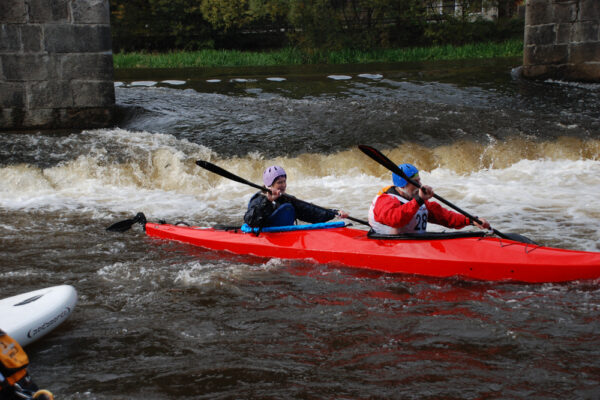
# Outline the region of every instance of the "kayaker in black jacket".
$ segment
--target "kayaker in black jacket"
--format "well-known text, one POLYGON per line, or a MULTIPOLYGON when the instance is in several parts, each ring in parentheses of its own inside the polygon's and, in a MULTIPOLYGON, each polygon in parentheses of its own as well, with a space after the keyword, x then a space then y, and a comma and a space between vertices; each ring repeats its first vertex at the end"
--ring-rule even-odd
POLYGON ((252 227, 260 227, 293 225, 296 219, 306 222, 313 223, 317 223, 329 221, 337 216, 344 218, 348 217, 347 213, 341 210, 328 209, 322 209, 300 201, 295 201, 289 196, 281 197, 285 192, 287 185, 287 175, 284 169, 279 166, 270 166, 263 172, 263 183, 271 192, 258 192, 251 198, 248 205, 248 209, 244 217, 244 222, 252 227))

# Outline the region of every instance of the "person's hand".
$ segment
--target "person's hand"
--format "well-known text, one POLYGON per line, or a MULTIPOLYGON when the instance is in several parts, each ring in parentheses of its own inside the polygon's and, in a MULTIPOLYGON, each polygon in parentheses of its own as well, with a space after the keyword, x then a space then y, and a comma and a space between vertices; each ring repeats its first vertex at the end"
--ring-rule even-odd
POLYGON ((425 201, 428 200, 433 197, 434 193, 432 187, 426 185, 422 185, 419 190, 419 196, 421 199, 425 201))
POLYGON ((283 193, 282 191, 271 187, 270 192, 268 192, 266 193, 268 200, 272 202, 277 200, 283 193))
POLYGON ((475 221, 473 221, 473 224, 477 227, 481 229, 484 229, 489 230, 491 227, 490 223, 486 220, 487 219, 477 217, 482 223, 480 224, 475 221))
POLYGON ((348 213, 342 210, 338 210, 337 215, 338 217, 342 218, 346 218, 350 215, 348 213))

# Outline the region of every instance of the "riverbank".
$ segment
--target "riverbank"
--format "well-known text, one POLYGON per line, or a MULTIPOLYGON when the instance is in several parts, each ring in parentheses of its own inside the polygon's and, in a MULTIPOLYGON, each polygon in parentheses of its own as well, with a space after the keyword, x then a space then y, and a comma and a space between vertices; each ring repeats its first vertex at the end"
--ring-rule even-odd
POLYGON ((176 68, 199 67, 233 67, 320 64, 344 64, 390 62, 410 62, 415 61, 438 60, 479 59, 522 56, 523 44, 522 40, 510 40, 499 43, 483 43, 469 44, 462 46, 436 46, 424 48, 382 49, 367 51, 350 49, 335 51, 307 51, 294 48, 288 48, 267 52, 255 52, 231 50, 205 50, 190 52, 148 53, 139 52, 114 54, 114 68, 176 68))

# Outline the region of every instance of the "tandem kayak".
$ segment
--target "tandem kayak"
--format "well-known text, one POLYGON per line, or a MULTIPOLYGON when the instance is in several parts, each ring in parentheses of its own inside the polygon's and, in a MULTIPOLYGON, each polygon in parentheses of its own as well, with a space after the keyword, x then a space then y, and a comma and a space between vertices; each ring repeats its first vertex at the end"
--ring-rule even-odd
POLYGON ((464 232, 430 233, 422 235, 371 235, 366 231, 343 226, 343 222, 286 227, 281 231, 244 232, 239 227, 226 229, 144 222, 147 236, 178 241, 209 249, 262 257, 286 259, 307 259, 322 263, 329 263, 390 273, 413 274, 434 277, 459 277, 477 280, 494 281, 511 281, 533 283, 574 281, 600 278, 600 253, 553 248, 488 236, 483 232, 464 232))

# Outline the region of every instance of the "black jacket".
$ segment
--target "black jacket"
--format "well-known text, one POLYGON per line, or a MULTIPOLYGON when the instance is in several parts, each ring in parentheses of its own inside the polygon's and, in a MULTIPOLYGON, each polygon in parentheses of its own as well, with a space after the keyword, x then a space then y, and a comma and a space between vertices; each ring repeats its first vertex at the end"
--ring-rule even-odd
POLYGON ((339 210, 321 208, 299 200, 294 200, 286 196, 279 197, 274 203, 270 202, 266 196, 261 192, 257 192, 250 200, 248 205, 248 209, 244 217, 244 222, 252 227, 264 227, 268 218, 280 205, 287 203, 291 203, 295 209, 296 219, 306 222, 313 223, 325 222, 334 218, 339 210))

